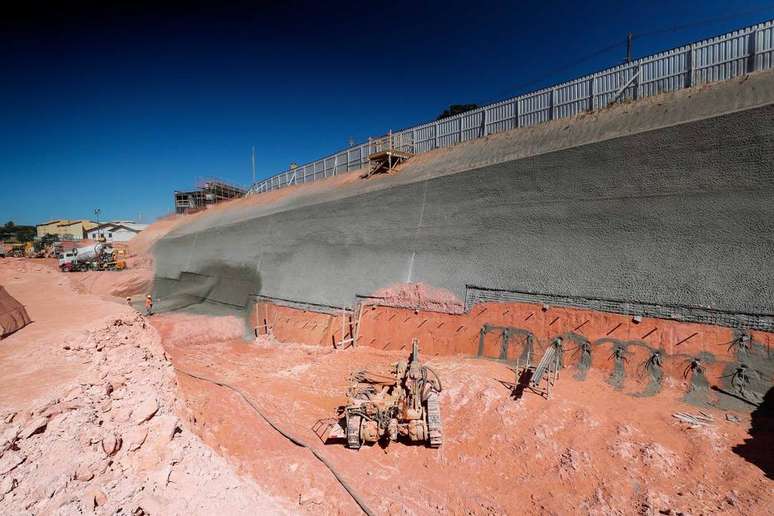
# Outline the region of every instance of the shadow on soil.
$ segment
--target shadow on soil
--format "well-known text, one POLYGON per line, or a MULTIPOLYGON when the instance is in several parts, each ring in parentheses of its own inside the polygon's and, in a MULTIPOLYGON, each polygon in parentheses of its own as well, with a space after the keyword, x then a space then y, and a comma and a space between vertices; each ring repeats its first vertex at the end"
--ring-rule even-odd
POLYGON ((750 439, 745 439, 745 443, 734 447, 733 451, 749 462, 760 468, 769 479, 774 479, 774 388, 770 388, 764 398, 763 401, 751 415, 750 439))

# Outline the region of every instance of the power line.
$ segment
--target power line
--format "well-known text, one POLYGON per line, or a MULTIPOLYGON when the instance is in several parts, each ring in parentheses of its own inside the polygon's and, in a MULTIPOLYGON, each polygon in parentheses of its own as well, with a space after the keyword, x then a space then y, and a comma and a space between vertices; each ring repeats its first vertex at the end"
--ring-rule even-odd
POLYGON ((691 28, 703 26, 718 22, 732 20, 744 16, 757 13, 768 10, 774 10, 774 4, 768 4, 768 5, 742 11, 738 11, 732 14, 719 17, 709 18, 675 26, 663 28, 641 33, 634 33, 632 37, 637 38, 647 37, 660 34, 677 32, 691 28))
POLYGON ((627 44, 625 40, 620 40, 575 60, 572 62, 553 69, 548 72, 539 78, 521 83, 517 84, 510 88, 510 91, 518 90, 544 81, 544 80, 557 74, 568 70, 578 65, 588 61, 600 55, 602 55, 627 44))
MULTIPOLYGON (((498 100, 507 95, 518 94, 519 90, 544 82, 557 75, 572 69, 599 56, 621 47, 627 47, 628 38, 641 40, 653 36, 666 33, 674 33, 688 29, 707 25, 769 10, 774 10, 774 4, 768 4, 718 17, 708 18, 684 24, 661 28, 650 31, 637 33, 628 33, 626 38, 605 46, 565 64, 552 69, 534 79, 513 85, 498 96, 498 100)), ((491 101, 481 102, 481 106, 492 102, 491 101)), ((632 56, 627 54, 628 59, 632 56)))

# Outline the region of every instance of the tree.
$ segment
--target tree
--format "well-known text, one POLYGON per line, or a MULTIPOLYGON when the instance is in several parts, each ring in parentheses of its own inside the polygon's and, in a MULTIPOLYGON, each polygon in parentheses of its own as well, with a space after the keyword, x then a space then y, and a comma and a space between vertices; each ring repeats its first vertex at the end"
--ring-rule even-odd
POLYGON ((0 240, 7 240, 23 242, 30 241, 34 239, 36 232, 36 228, 33 226, 17 225, 12 221, 8 221, 5 225, 0 226, 0 240))
POLYGON ((33 226, 16 226, 15 230, 17 238, 20 242, 24 242, 33 241, 36 235, 36 228, 33 226))
POLYGON ((462 113, 476 109, 479 107, 477 104, 452 104, 437 117, 436 120, 440 120, 446 118, 462 113))

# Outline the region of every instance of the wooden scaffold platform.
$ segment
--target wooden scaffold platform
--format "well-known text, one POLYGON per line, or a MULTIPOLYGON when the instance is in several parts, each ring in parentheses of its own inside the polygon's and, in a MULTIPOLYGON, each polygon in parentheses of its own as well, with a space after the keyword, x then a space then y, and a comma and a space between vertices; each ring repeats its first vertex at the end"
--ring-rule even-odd
POLYGON ((393 138, 392 131, 387 136, 373 140, 369 140, 369 168, 365 173, 361 174, 361 178, 367 178, 379 173, 389 173, 397 166, 413 156, 413 152, 408 152, 399 142, 397 145, 393 138))

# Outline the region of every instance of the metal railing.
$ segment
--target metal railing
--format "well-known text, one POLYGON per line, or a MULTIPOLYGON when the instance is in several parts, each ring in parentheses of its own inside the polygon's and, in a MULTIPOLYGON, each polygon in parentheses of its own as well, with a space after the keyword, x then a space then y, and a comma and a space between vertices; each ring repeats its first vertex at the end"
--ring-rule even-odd
POLYGON ((391 133, 387 136, 356 145, 318 160, 282 172, 253 184, 248 193, 260 193, 293 185, 322 179, 362 168, 368 163, 368 156, 384 146, 384 138, 389 138, 391 147, 417 154, 521 127, 526 127, 603 108, 618 100, 633 100, 713 82, 726 80, 755 71, 774 68, 774 20, 762 23, 639 59, 570 81, 498 102, 457 115, 391 133))

